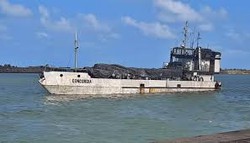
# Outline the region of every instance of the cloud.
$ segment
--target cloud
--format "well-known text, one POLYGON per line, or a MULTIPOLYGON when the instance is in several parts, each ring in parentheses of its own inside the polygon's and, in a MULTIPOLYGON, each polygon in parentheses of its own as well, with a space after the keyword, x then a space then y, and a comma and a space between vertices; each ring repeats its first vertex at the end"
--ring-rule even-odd
POLYGON ((222 18, 226 18, 228 14, 226 10, 223 8, 221 8, 218 10, 217 11, 212 9, 211 7, 207 6, 206 6, 202 8, 200 13, 204 16, 202 17, 206 17, 206 19, 210 19, 211 21, 211 19, 220 18, 220 19, 222 18))
POLYGON ((107 41, 109 39, 117 39, 121 36, 120 35, 114 32, 113 32, 112 28, 108 24, 104 22, 99 20, 95 15, 91 13, 87 14, 81 14, 83 13, 79 14, 78 13, 76 20, 75 20, 76 22, 74 23, 79 23, 81 24, 76 26, 80 29, 81 29, 86 32, 93 33, 98 37, 98 39, 102 41, 103 42, 107 41))
POLYGON ((36 34, 38 38, 47 39, 49 36, 47 33, 43 32, 37 32, 36 34))
POLYGON ((43 6, 39 6, 38 9, 43 19, 44 18, 49 18, 50 16, 48 9, 43 6))
POLYGON ((163 20, 168 22, 185 21, 202 21, 203 19, 201 15, 196 11, 193 9, 187 4, 185 4, 179 1, 171 0, 154 0, 154 5, 161 10, 160 15, 159 13, 159 18, 163 20))
POLYGON ((90 28, 96 31, 103 32, 110 32, 111 30, 112 29, 108 26, 102 23, 98 20, 94 14, 80 14, 77 16, 81 18, 79 19, 83 19, 83 23, 90 28))
POLYGON ((141 31, 146 35, 149 36, 153 36, 159 38, 165 39, 174 38, 175 36, 171 31, 169 27, 166 25, 162 24, 158 22, 152 23, 139 22, 132 18, 127 16, 128 17, 123 17, 122 20, 125 24, 132 26, 139 29, 141 31))
MULTIPOLYGON (((84 33, 89 33, 93 34, 93 33, 103 41, 106 41, 107 39, 114 38, 118 38, 119 36, 118 34, 113 32, 111 28, 111 27, 97 19, 97 17, 93 14, 81 14, 83 13, 78 14, 74 17, 70 18, 61 17, 61 18, 56 20, 52 19, 52 16, 50 12, 47 8, 43 6, 39 6, 38 9, 40 13, 41 17, 40 16, 40 21, 43 26, 50 30, 61 32, 69 32, 71 33, 76 31, 77 30, 84 31, 84 33)), ((45 37, 45 35, 41 33, 39 34, 40 38, 41 36, 45 37)))
POLYGON ((154 5, 159 11, 157 14, 158 19, 161 21, 171 23, 181 22, 188 21, 196 24, 201 31, 211 31, 214 29, 214 25, 216 21, 218 21, 222 20, 227 17, 227 11, 223 8, 218 9, 220 10, 215 10, 208 6, 204 6, 197 10, 193 8, 188 4, 175 0, 154 0, 154 5))
POLYGON ((199 30, 204 31, 211 31, 215 28, 214 27, 212 23, 203 23, 205 24, 201 24, 198 26, 199 30))
POLYGON ((8 15, 8 16, 23 17, 27 17, 32 15, 32 11, 31 10, 27 8, 22 5, 18 4, 12 4, 7 0, 0 0, 0 9, 2 13, 8 15))
POLYGON ((73 27, 71 25, 70 21, 64 17, 62 17, 58 20, 52 20, 50 16, 50 13, 47 8, 43 6, 39 6, 38 8, 41 15, 40 22, 41 20, 42 25, 49 29, 57 31, 67 32, 71 32, 74 31, 73 27))

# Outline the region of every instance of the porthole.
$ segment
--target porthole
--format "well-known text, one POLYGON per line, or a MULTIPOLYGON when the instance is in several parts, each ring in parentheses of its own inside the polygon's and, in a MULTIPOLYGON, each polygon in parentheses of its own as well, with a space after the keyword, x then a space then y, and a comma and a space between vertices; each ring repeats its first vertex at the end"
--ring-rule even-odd
POLYGON ((80 78, 80 75, 77 75, 78 78, 80 78))
POLYGON ((63 74, 60 74, 60 77, 63 77, 63 74))

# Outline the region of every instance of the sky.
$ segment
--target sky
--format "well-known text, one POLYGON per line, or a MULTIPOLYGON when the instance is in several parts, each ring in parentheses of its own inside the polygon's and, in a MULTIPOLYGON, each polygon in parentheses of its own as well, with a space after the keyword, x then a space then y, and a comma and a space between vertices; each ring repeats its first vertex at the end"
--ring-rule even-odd
POLYGON ((73 67, 74 63, 74 33, 77 31, 79 39, 78 62, 78 67, 91 66, 97 63, 119 64, 130 67, 137 67, 158 68, 162 67, 163 63, 169 61, 171 47, 172 48, 180 45, 183 38, 182 30, 186 20, 189 22, 189 30, 190 34, 189 41, 194 41, 196 33, 200 32, 201 38, 199 42, 201 46, 215 50, 222 53, 222 59, 221 64, 222 68, 235 68, 250 69, 250 47, 247 46, 250 39, 250 17, 249 0, 152 0, 63 0, 0 0, 0 65, 9 64, 19 66, 29 66, 44 65, 48 64, 52 66, 65 67, 73 67))

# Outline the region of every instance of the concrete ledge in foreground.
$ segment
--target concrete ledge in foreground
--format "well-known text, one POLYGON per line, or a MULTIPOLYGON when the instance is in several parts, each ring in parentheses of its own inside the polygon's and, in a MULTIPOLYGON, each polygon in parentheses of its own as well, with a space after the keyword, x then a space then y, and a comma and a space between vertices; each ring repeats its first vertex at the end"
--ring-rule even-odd
POLYGON ((154 142, 157 143, 250 143, 250 129, 245 129, 247 130, 241 130, 228 132, 220 133, 209 135, 204 135, 187 138, 181 138, 174 140, 166 141, 154 142))

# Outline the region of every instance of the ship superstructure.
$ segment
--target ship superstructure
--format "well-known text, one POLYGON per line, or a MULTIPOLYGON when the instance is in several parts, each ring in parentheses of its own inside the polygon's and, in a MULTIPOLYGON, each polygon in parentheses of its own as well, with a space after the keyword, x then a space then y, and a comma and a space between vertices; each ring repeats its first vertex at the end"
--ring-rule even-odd
POLYGON ((184 28, 184 39, 182 45, 178 47, 174 47, 171 51, 170 56, 170 61, 166 67, 164 68, 173 69, 181 69, 183 72, 182 80, 198 80, 203 81, 204 79, 203 77, 207 75, 212 75, 216 74, 220 72, 220 67, 221 53, 219 52, 214 51, 208 48, 202 48, 199 44, 200 37, 200 33, 198 33, 197 40, 197 44, 196 48, 187 46, 187 41, 185 41, 189 38, 186 38, 188 34, 188 24, 186 21, 186 24, 184 28))

